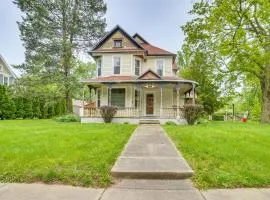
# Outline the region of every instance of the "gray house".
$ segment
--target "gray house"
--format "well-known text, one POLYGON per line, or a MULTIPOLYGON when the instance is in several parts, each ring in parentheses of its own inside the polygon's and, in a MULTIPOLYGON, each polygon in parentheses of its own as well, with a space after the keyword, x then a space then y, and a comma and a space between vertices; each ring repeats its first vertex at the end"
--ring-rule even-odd
POLYGON ((17 77, 16 75, 11 68, 0 54, 0 85, 11 85, 15 82, 14 81, 17 77))

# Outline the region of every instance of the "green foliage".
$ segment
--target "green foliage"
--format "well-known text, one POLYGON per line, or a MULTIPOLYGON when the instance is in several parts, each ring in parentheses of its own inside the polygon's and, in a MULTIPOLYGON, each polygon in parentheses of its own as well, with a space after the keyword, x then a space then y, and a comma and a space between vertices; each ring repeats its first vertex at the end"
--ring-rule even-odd
POLYGON ((102 0, 72 1, 44 1, 22 0, 13 0, 23 14, 22 21, 18 23, 21 34, 20 35, 26 49, 25 63, 16 67, 23 69, 27 77, 33 78, 39 81, 39 86, 46 85, 56 85, 66 100, 66 112, 72 113, 72 98, 76 92, 78 82, 80 82, 76 72, 82 69, 76 69, 76 64, 73 58, 77 55, 83 54, 90 51, 93 45, 99 38, 103 37, 106 25, 104 17, 106 10, 106 5, 102 0))
POLYGON ((16 98, 15 101, 16 106, 16 110, 15 112, 16 118, 23 118, 24 114, 24 103, 23 98, 16 98))
POLYGON ((200 116, 202 115, 203 111, 203 106, 201 105, 194 104, 196 105, 190 104, 185 104, 182 109, 184 117, 187 121, 189 125, 193 125, 200 116))
POLYGON ((79 117, 75 115, 66 115, 58 117, 55 119, 55 120, 59 122, 80 122, 80 117, 79 117))
POLYGON ((214 114, 212 117, 212 120, 215 121, 224 121, 224 115, 218 115, 214 114))
POLYGON ((105 123, 111 123, 111 122, 113 119, 117 111, 117 108, 112 106, 103 106, 101 107, 100 108, 100 112, 103 119, 105 123))
POLYGON ((16 110, 15 104, 14 104, 13 100, 12 100, 8 90, 8 87, 3 85, 0 85, 0 119, 12 119, 16 116, 14 114, 16 110))
MULTIPOLYGON (((270 12, 270 1, 260 0, 245 0, 241 1, 235 0, 217 0, 213 1, 204 0, 194 3, 193 8, 190 13, 195 16, 192 21, 188 22, 183 28, 186 35, 185 48, 191 53, 199 51, 203 51, 215 66, 214 70, 226 77, 220 87, 223 88, 228 82, 236 86, 242 78, 246 83, 250 78, 257 81, 262 94, 260 100, 262 104, 261 121, 270 123, 270 111, 269 107, 270 101, 270 34, 269 30, 270 12)), ((226 92, 222 96, 227 96, 226 92)))
POLYGON ((29 118, 27 119, 31 119, 33 117, 33 113, 32 102, 30 99, 26 98, 23 99, 24 107, 23 106, 24 111, 23 118, 25 119, 29 118))
POLYGON ((40 104, 40 100, 38 99, 33 99, 32 103, 33 109, 33 117, 35 118, 39 118, 40 119, 42 115, 41 116, 40 104))
MULTIPOLYGON (((198 94, 198 98, 196 99, 197 103, 203 105, 204 109, 207 114, 211 114, 218 110, 223 106, 227 99, 223 96, 224 94, 224 88, 219 87, 224 83, 224 77, 215 69, 217 65, 216 61, 209 57, 203 50, 199 49, 191 53, 189 48, 184 45, 182 51, 178 53, 178 62, 180 66, 180 76, 184 78, 194 80, 200 83, 196 89, 196 93, 198 94)), ((227 86, 226 89, 227 92, 231 92, 231 88, 227 86)))
POLYGON ((177 124, 175 122, 171 121, 168 121, 164 124, 167 125, 176 126, 177 124))
POLYGON ((61 98, 53 99, 46 97, 40 93, 39 96, 34 95, 28 95, 27 90, 19 93, 14 91, 17 91, 12 88, 0 85, 0 119, 18 119, 47 118, 51 118, 57 115, 63 115, 65 112, 65 101, 61 98), (59 108, 56 113, 55 108, 59 108))

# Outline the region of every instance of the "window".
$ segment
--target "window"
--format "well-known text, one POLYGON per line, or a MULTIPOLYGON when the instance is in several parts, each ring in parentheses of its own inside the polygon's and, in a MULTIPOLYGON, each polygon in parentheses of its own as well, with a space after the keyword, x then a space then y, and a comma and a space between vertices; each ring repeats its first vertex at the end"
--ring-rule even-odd
POLYGON ((4 71, 3 70, 3 66, 1 64, 0 66, 0 72, 4 71))
POLYGON ((8 77, 4 77, 4 85, 8 85, 8 77))
POLYGON ((114 72, 114 74, 120 74, 120 72, 121 58, 119 57, 113 57, 114 72))
POLYGON ((122 40, 114 40, 114 48, 122 48, 122 40))
POLYGON ((9 77, 9 85, 12 85, 14 81, 14 78, 13 77, 9 77))
POLYGON ((101 68, 102 62, 101 64, 101 59, 99 59, 96 61, 97 71, 97 76, 101 76, 101 68))
POLYGON ((125 107, 125 89, 117 89, 113 88, 112 90, 111 88, 111 104, 112 106, 121 107, 125 107))
POLYGON ((3 84, 4 78, 3 74, 0 74, 0 85, 3 84))
POLYGON ((101 91, 99 88, 97 91, 97 107, 100 107, 101 103, 101 91))
POLYGON ((138 76, 140 75, 140 67, 141 63, 140 60, 136 59, 135 60, 135 75, 138 76))
POLYGON ((158 75, 163 76, 164 61, 160 59, 156 61, 157 69, 157 71, 158 75))

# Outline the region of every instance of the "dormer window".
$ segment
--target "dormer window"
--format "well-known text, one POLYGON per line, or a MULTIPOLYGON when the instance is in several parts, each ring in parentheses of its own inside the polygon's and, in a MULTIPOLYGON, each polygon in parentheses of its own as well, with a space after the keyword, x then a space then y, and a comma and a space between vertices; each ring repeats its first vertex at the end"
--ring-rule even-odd
POLYGON ((123 40, 118 39, 114 40, 114 48, 122 48, 122 41, 123 40))

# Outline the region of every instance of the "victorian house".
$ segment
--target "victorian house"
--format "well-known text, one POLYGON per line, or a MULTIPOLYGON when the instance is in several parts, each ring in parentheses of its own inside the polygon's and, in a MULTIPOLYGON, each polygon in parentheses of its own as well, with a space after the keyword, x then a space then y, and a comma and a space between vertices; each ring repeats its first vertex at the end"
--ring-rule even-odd
POLYGON ((133 37, 119 26, 117 26, 108 33, 95 45, 90 53, 94 59, 97 67, 96 72, 96 77, 87 80, 83 80, 83 84, 89 88, 90 92, 95 93, 96 108, 85 108, 83 113, 82 122, 103 122, 99 111, 99 107, 106 105, 118 107, 117 113, 113 121, 118 122, 138 123, 143 120, 154 120, 164 124, 167 121, 172 121, 183 124, 184 120, 181 114, 181 107, 186 103, 195 103, 195 88, 197 84, 195 81, 182 79, 178 74, 178 68, 176 62, 176 54, 166 51, 151 44, 137 33, 133 37))

